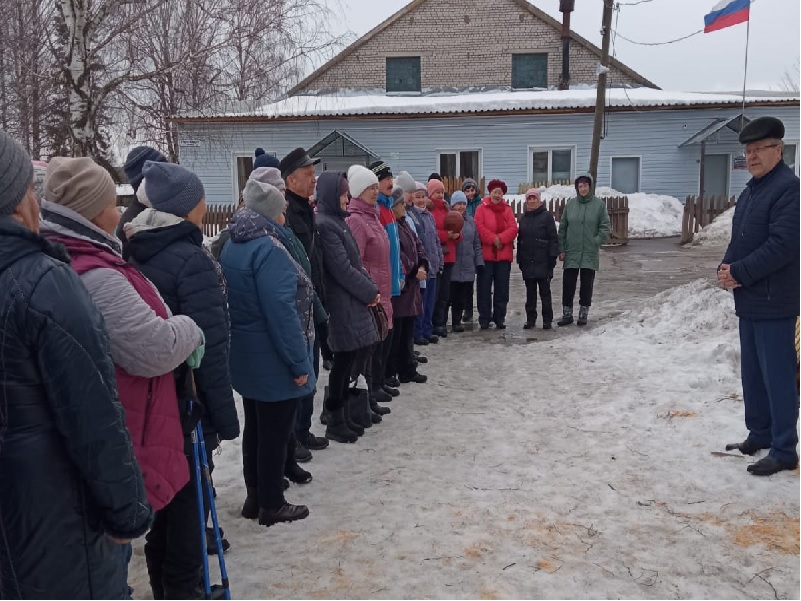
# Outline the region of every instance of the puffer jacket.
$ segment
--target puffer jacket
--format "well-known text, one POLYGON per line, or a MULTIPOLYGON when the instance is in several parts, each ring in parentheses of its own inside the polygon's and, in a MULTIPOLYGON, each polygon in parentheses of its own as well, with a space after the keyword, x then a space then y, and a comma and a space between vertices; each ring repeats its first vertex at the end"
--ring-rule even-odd
POLYGON ((524 279, 546 279, 552 276, 558 255, 559 241, 554 218, 545 205, 543 205, 533 211, 527 211, 520 220, 518 238, 517 261, 524 279))
POLYGON ((287 189, 285 194, 287 202, 286 225, 292 231, 303 246, 309 261, 310 268, 308 273, 310 276, 316 292, 319 298, 324 298, 324 292, 322 278, 322 258, 317 240, 314 209, 308 198, 303 197, 287 189))
POLYGON ((404 277, 401 263, 398 232, 398 229, 394 214, 391 210, 393 199, 389 196, 379 193, 377 201, 377 209, 380 224, 384 227, 388 237, 389 245, 389 253, 391 280, 391 296, 398 296, 401 292, 404 277))
POLYGON ((341 210, 339 203, 339 192, 345 173, 323 172, 317 182, 317 226, 323 260, 324 283, 327 296, 326 305, 329 311, 329 332, 328 343, 333 352, 353 351, 377 343, 379 336, 375 320, 369 306, 379 292, 378 286, 368 274, 362 263, 359 247, 345 219, 349 213, 341 210))
POLYGON ((485 197, 478 208, 474 218, 482 247, 483 258, 485 262, 502 261, 513 261, 514 255, 514 243, 518 230, 518 225, 511 207, 503 200, 497 204, 493 203, 490 197, 485 197), (495 246, 494 241, 497 236, 502 244, 500 250, 495 246))
MULTIPOLYGON (((229 320, 227 303, 213 259, 202 247, 202 231, 191 222, 148 208, 126 227, 132 263, 155 285, 173 315, 187 315, 205 332, 205 354, 199 367, 192 372, 198 401, 203 409, 203 428, 207 447, 212 450, 218 445, 217 439, 232 440, 238 437, 240 429, 231 385, 229 367, 229 320)), ((178 397, 181 404, 193 395, 187 385, 188 369, 183 365, 175 371, 178 397)))
POLYGON ((780 161, 776 167, 761 178, 752 178, 738 199, 732 223, 732 237, 723 261, 731 266, 731 275, 742 286, 733 290, 736 314, 742 318, 754 320, 784 319, 799 316, 800 265, 799 260, 799 179, 784 162, 780 161))
POLYGON ((248 208, 242 208, 233 216, 231 224, 231 239, 222 250, 221 263, 228 283, 232 322, 232 335, 230 365, 233 387, 244 397, 266 402, 274 402, 304 397, 314 392, 316 383, 313 365, 314 332, 313 313, 314 286, 301 266, 293 259, 281 240, 283 228, 248 208), (309 378, 303 386, 296 386, 294 379, 305 374, 309 378))
POLYGON ((391 299, 393 295, 392 276, 390 261, 390 242, 386 230, 381 224, 378 217, 376 207, 359 198, 352 198, 348 206, 349 216, 345 220, 359 248, 361 261, 368 274, 378 286, 381 297, 380 302, 386 313, 391 329, 393 316, 391 299))
POLYGON ((451 281, 460 282, 473 282, 476 276, 476 267, 484 265, 481 241, 478 235, 474 219, 467 213, 464 214, 464 225, 461 232, 462 236, 461 241, 456 250, 456 259, 451 276, 451 281))
POLYGON ((0 341, 0 573, 0 591, 5 599, 124 599, 128 590, 119 547, 107 537, 135 538, 145 534, 153 518, 117 392, 109 344, 101 316, 73 269, 63 248, 26 229, 9 216, 0 216, 0 321, 3 331, 0 341))
POLYGON ((435 220, 432 214, 426 209, 421 209, 413 206, 408 209, 417 219, 418 226, 417 235, 422 241, 430 268, 429 279, 436 276, 443 265, 443 255, 442 246, 440 243, 435 220))
POLYGON ((440 242, 443 255, 443 264, 453 264, 456 260, 456 248, 457 244, 461 243, 461 238, 457 239, 451 239, 445 227, 445 218, 450 210, 449 205, 443 200, 435 201, 432 199, 433 208, 430 209, 430 213, 434 217, 438 238, 440 242))
POLYGON ((42 229, 44 237, 64 245, 70 255, 72 268, 77 272, 103 317, 109 337, 115 368, 118 393, 125 412, 126 422, 143 475, 150 505, 157 511, 164 507, 189 480, 188 464, 184 452, 184 442, 172 370, 178 367, 202 341, 201 332, 191 319, 185 316, 172 317, 152 284, 133 267, 122 259, 119 242, 70 209, 42 200, 42 229))
POLYGON ((405 276, 405 282, 400 296, 392 298, 394 318, 415 317, 423 312, 420 282, 416 277, 420 268, 428 270, 429 266, 422 243, 418 237, 412 230, 404 218, 398 221, 398 228, 402 265, 405 276))
MULTIPOLYGON (((565 253, 564 268, 589 269, 598 271, 600 260, 600 248, 606 240, 611 229, 611 224, 607 209, 603 201, 594 196, 592 190, 586 197, 578 196, 578 186, 576 185, 577 197, 570 199, 566 205, 561 217, 558 233, 559 237, 559 253, 565 253)), ((592 179, 589 173, 579 177, 586 177, 592 179)))

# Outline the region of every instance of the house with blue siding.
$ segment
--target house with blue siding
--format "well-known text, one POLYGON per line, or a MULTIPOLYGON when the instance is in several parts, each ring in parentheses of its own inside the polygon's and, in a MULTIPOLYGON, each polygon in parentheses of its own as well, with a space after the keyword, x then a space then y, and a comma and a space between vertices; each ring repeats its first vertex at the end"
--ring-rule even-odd
MULTIPOLYGON (((379 158, 423 181, 435 170, 443 176, 504 179, 512 192, 524 183, 572 180, 589 167, 596 92, 594 88, 600 50, 525 0, 499 0, 490 4, 481 0, 415 0, 295 86, 285 98, 247 112, 177 116, 181 162, 201 176, 210 203, 234 203, 252 167, 254 148, 261 147, 280 158, 299 145, 321 160, 319 170, 345 170, 354 163, 366 165, 379 158), (501 44, 477 43, 476 30, 484 41, 504 32, 501 44)), ((798 173, 799 97, 771 93, 740 95, 664 91, 614 58, 611 62, 597 182, 625 193, 644 192, 683 197, 690 195, 737 195, 748 180, 737 135, 743 124, 759 116, 772 115, 785 121, 785 159, 798 173)))

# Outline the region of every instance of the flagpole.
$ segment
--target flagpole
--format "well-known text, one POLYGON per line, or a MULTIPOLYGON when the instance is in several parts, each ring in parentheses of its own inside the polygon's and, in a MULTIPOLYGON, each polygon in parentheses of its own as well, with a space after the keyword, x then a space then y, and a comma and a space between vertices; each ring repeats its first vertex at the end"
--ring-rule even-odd
POLYGON ((750 34, 750 9, 751 1, 749 0, 749 11, 747 23, 747 27, 745 51, 744 72, 743 82, 742 101, 741 124, 741 132, 744 127, 745 114, 746 94, 747 71, 748 65, 748 53, 750 34))

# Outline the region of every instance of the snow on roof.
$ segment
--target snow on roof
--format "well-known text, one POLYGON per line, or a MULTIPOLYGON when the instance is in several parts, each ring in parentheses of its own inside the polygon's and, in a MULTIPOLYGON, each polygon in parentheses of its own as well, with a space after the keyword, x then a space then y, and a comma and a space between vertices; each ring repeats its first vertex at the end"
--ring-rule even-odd
MULTIPOLYGON (((507 111, 591 109, 596 105, 596 89, 587 87, 569 90, 523 91, 504 91, 411 96, 347 93, 334 95, 294 96, 245 112, 226 113, 212 116, 186 115, 180 119, 238 118, 283 119, 296 117, 330 117, 364 115, 433 114, 473 113, 507 111)), ((665 91, 648 88, 613 88, 607 91, 607 107, 633 108, 652 107, 679 107, 713 105, 740 105, 743 99, 740 95, 665 91)), ((748 97, 747 103, 799 102, 797 96, 770 96, 748 97)))

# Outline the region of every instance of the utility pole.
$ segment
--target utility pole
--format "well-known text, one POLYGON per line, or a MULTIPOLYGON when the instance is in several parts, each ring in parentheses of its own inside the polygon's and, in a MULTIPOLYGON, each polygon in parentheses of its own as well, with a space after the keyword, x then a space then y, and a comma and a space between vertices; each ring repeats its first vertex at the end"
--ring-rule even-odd
POLYGON ((605 109, 605 97, 607 85, 607 78, 613 9, 614 0, 603 0, 602 46, 602 54, 597 83, 597 92, 590 164, 589 171, 593 178, 593 190, 597 182, 597 176, 601 136, 605 109))

